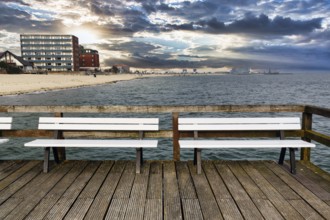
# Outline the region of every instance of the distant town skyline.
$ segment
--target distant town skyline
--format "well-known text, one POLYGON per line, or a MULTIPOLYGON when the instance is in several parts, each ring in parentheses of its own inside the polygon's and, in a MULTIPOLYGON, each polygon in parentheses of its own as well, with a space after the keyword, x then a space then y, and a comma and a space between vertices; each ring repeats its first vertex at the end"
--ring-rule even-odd
POLYGON ((79 0, 75 1, 65 0, 50 1, 46 0, 1 0, 0 5, 0 51, 8 50, 20 56, 20 34, 71 34, 77 36, 81 45, 99 51, 101 67, 111 66, 115 64, 125 64, 133 68, 142 69, 152 68, 159 69, 193 69, 210 71, 225 70, 232 67, 266 70, 270 68, 285 72, 330 72, 330 0, 285 1, 281 0, 192 0, 188 1, 174 0, 110 0, 106 1, 96 0, 79 0))

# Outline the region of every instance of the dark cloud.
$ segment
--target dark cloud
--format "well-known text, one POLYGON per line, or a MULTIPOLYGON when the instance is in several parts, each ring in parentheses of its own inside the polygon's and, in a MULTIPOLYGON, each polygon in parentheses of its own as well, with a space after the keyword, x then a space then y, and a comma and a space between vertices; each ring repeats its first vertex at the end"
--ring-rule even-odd
POLYGON ((272 35, 285 35, 304 34, 309 33, 321 28, 321 23, 324 18, 316 18, 302 21, 298 20, 294 20, 290 18, 278 16, 271 20, 267 15, 262 14, 258 17, 247 13, 243 19, 235 21, 227 25, 223 21, 218 21, 215 17, 208 20, 202 20, 197 22, 177 25, 166 25, 166 27, 175 30, 189 30, 202 31, 207 33, 218 34, 230 34, 234 33, 241 34, 272 35))
POLYGON ((3 3, 16 3, 22 5, 29 6, 31 5, 22 0, 2 0, 3 3))
POLYGON ((42 32, 47 32, 52 33, 58 31, 62 23, 58 20, 48 21, 42 21, 34 20, 32 16, 28 13, 24 11, 8 7, 0 2, 0 24, 1 28, 11 32, 25 33, 42 32))
POLYGON ((146 54, 156 49, 157 49, 161 48, 159 46, 155 46, 147 43, 141 42, 132 41, 130 42, 120 43, 112 45, 107 47, 109 50, 120 51, 132 53, 132 54, 137 53, 146 54))

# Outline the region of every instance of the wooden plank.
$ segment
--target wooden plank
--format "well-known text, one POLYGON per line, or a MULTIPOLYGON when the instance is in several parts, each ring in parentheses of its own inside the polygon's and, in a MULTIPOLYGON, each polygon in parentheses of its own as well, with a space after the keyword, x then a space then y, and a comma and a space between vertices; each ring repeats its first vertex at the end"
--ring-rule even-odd
MULTIPOLYGON (((298 167, 302 169, 296 169, 299 171, 296 173, 297 174, 292 176, 308 189, 312 192, 319 198, 322 200, 330 200, 330 192, 325 189, 320 185, 322 182, 322 178, 319 179, 320 182, 314 181, 311 179, 310 178, 308 174, 311 174, 306 172, 298 162, 298 167)), ((330 183, 325 181, 323 182, 324 186, 324 187, 328 188, 329 191, 330 189, 330 183)))
POLYGON ((105 218, 105 220, 123 220, 125 216, 126 211, 128 204, 129 199, 125 198, 126 199, 113 199, 110 205, 109 209, 105 218))
POLYGON ((136 174, 134 182, 131 190, 131 194, 129 200, 128 205, 125 216, 125 219, 129 219, 136 220, 140 219, 142 220, 144 216, 144 212, 146 201, 146 197, 147 193, 150 167, 150 162, 145 162, 141 174, 136 174))
POLYGON ((254 181, 267 197, 273 204, 281 214, 284 218, 289 219, 303 219, 303 218, 285 199, 264 177, 250 164, 246 163, 247 164, 244 164, 243 168, 254 181))
POLYGON ((82 172, 75 180, 67 189, 65 192, 57 202, 47 214, 45 217, 47 219, 63 219, 76 199, 88 182, 94 173, 96 169, 100 166, 100 162, 97 161, 93 161, 88 164, 82 172))
POLYGON ((320 133, 315 131, 310 130, 306 130, 308 131, 305 131, 305 135, 307 139, 308 138, 324 145, 330 147, 330 136, 323 134, 320 133))
POLYGON ((0 219, 5 219, 6 216, 14 209, 23 201, 23 198, 9 198, 5 203, 0 206, 0 219))
POLYGON ((190 175, 189 169, 186 162, 176 162, 177 178, 178 178, 180 197, 182 199, 197 199, 197 197, 193 183, 193 182, 190 175))
POLYGON ((143 220, 144 216, 144 212, 146 200, 146 198, 133 197, 128 200, 128 205, 126 210, 125 219, 130 220, 143 220))
POLYGON ((50 209, 53 207, 63 194, 86 166, 87 162, 66 162, 64 163, 66 167, 63 167, 63 163, 55 169, 62 171, 66 173, 65 175, 45 196, 26 217, 25 219, 34 220, 39 219, 43 219, 50 209))
POLYGON ((306 219, 313 219, 317 220, 320 219, 324 219, 311 207, 303 200, 299 199, 300 200, 289 200, 289 202, 302 216, 306 219))
POLYGON ((217 202, 224 219, 229 220, 236 220, 243 219, 243 218, 235 202, 223 181, 219 175, 217 171, 212 162, 208 161, 203 161, 203 164, 202 164, 204 171, 209 183, 217 202))
POLYGON ((184 112, 302 112, 306 109, 304 105, 212 105, 178 106, 129 106, 125 105, 97 106, 85 105, 87 106, 58 106, 49 106, 13 105, 2 105, 0 108, 0 112, 4 112, 11 113, 17 112, 26 113, 30 112, 51 113, 57 112, 72 113, 161 113, 184 112))
POLYGON ((41 162, 39 162, 39 163, 20 177, 14 182, 1 191, 0 192, 0 204, 2 204, 4 202, 11 196, 18 191, 28 183, 36 176, 41 173, 42 169, 41 168, 41 162))
POLYGON ((113 161, 104 161, 100 166, 90 180, 77 199, 70 209, 66 216, 65 215, 65 219, 83 219, 94 199, 103 182, 114 163, 113 161))
POLYGON ((325 181, 330 182, 330 173, 326 171, 325 171, 319 167, 308 161, 298 161, 298 163, 302 165, 308 169, 312 171, 311 172, 315 173, 318 177, 319 176, 325 180, 325 181))
POLYGON ((252 164, 258 171, 274 188, 287 200, 295 200, 300 199, 299 195, 295 192, 285 183, 275 174, 269 169, 266 167, 262 161, 258 162, 253 161, 252 163, 250 160, 250 164, 252 164))
POLYGON ((223 219, 215 198, 214 196, 211 188, 204 173, 198 174, 196 172, 196 168, 190 160, 188 164, 192 178, 193 180, 197 195, 203 215, 205 219, 223 219))
POLYGON ((62 168, 63 169, 55 169, 51 171, 48 175, 52 177, 51 178, 47 178, 43 183, 36 188, 32 188, 21 203, 7 216, 7 219, 24 219, 26 215, 28 215, 34 208, 42 199, 61 179, 71 168, 71 167, 70 163, 66 163, 62 168))
POLYGON ((200 205, 199 204, 199 200, 197 199, 182 199, 182 203, 183 215, 184 219, 198 220, 203 219, 203 216, 200 205))
MULTIPOLYGON (((311 142, 311 139, 307 138, 306 135, 306 131, 308 130, 312 130, 312 122, 313 124, 312 118, 312 114, 304 112, 302 114, 302 128, 304 131, 304 137, 303 135, 302 140, 309 142, 311 142)), ((310 161, 310 156, 311 152, 309 148, 302 148, 301 151, 300 158, 301 160, 310 161)))
POLYGON ((273 172, 277 175, 288 185, 301 197, 311 206, 320 214, 326 219, 330 219, 330 211, 329 206, 320 199, 314 194, 311 192, 295 179, 286 171, 281 167, 273 163, 265 163, 269 168, 273 170, 273 172))
POLYGON ((120 180, 113 196, 114 199, 129 199, 131 190, 132 188, 135 177, 135 163, 132 161, 128 161, 125 168, 124 172, 120 180))
POLYGON ((237 179, 231 171, 228 166, 224 164, 216 163, 215 165, 219 173, 231 194, 236 203, 239 208, 241 213, 245 219, 263 219, 263 218, 260 212, 246 192, 237 179))
MULTIPOLYGON (((0 159, 0 175, 2 175, 1 174, 4 170, 9 169, 7 168, 13 165, 19 161, 11 161, 13 160, 7 161, 1 161, 0 159)), ((0 181, 2 179, 1 176, 0 177, 0 181)))
POLYGON ((16 161, 7 166, 2 167, 4 168, 0 171, 0 180, 3 180, 4 179, 12 173, 14 172, 21 167, 27 163, 29 161, 16 161))
POLYGON ((250 177, 242 168, 239 164, 243 164, 236 161, 233 162, 229 162, 228 165, 233 174, 234 174, 240 183, 244 188, 245 190, 252 199, 267 199, 267 197, 265 195, 250 177))
POLYGON ((163 179, 164 195, 164 219, 167 220, 178 219, 182 219, 181 205, 178 184, 176 174, 175 165, 173 161, 167 161, 163 163, 164 175, 163 179))
POLYGON ((314 114, 330 118, 330 112, 329 108, 320 107, 316 106, 307 105, 306 107, 305 105, 305 112, 308 113, 314 114))
POLYGON ((256 206, 264 217, 268 219, 282 219, 281 215, 276 209, 272 203, 268 200, 266 195, 264 194, 250 177, 242 168, 241 166, 244 166, 245 162, 239 162, 239 163, 235 161, 236 162, 229 162, 228 165, 231 170, 241 184, 249 195, 256 206))
POLYGON ((151 162, 150 167, 150 171, 148 187, 147 195, 147 199, 162 199, 163 193, 161 192, 163 192, 162 169, 162 163, 158 161, 159 162, 151 162))
POLYGON ((84 219, 89 220, 102 219, 106 216, 109 205, 113 195, 121 177, 123 172, 126 165, 126 161, 117 161, 113 166, 110 172, 107 176, 101 187, 89 209, 84 219))
POLYGON ((163 214, 162 203, 163 205, 162 199, 147 199, 146 201, 144 217, 145 220, 162 220, 163 218, 163 214))
MULTIPOLYGON (((19 168, 15 170, 9 175, 4 179, 3 178, 0 182, 0 191, 7 187, 22 176, 23 175, 31 169, 35 167, 35 166, 39 164, 39 162, 37 161, 29 161, 23 166, 19 166, 19 168)), ((15 167, 12 168, 16 168, 16 165, 15 167)))
POLYGON ((253 199, 253 201, 260 211, 265 218, 266 219, 270 219, 277 220, 284 219, 271 202, 267 199, 253 199))

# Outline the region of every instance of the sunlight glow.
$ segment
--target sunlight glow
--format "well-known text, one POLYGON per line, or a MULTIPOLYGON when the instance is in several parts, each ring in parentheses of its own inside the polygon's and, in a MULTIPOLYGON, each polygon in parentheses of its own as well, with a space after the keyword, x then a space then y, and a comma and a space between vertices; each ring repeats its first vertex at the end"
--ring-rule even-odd
POLYGON ((74 35, 79 38, 79 44, 88 44, 97 43, 97 42, 99 39, 97 33, 95 33, 95 31, 88 29, 74 29, 70 31, 70 34, 74 35))

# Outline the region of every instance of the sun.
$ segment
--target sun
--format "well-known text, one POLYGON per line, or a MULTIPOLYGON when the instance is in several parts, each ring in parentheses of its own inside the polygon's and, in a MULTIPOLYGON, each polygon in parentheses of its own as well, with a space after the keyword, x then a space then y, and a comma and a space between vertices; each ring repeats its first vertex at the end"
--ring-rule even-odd
POLYGON ((79 38, 79 43, 82 44, 92 44, 97 42, 98 40, 98 36, 96 32, 95 34, 95 31, 88 29, 72 29, 74 30, 70 31, 72 35, 74 35, 79 38))

